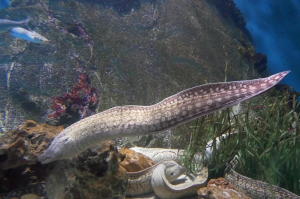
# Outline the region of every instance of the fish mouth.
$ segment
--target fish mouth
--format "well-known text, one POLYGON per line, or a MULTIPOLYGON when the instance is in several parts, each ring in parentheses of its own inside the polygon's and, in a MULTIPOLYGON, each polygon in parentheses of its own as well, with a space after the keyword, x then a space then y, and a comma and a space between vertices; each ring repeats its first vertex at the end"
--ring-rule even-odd
POLYGON ((50 161, 50 157, 48 157, 44 154, 41 155, 37 157, 39 158, 37 158, 39 162, 43 163, 41 164, 46 164, 50 161))
POLYGON ((37 158, 40 163, 41 161, 41 164, 46 164, 50 162, 55 161, 53 158, 53 154, 55 153, 51 152, 53 151, 47 150, 37 158))

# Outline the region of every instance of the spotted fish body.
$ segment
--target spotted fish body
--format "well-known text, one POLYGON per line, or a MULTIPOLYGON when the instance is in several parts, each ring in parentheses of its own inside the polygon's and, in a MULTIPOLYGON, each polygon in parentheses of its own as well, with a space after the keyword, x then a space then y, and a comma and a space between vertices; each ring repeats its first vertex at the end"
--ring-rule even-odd
POLYGON ((126 196, 134 196, 147 194, 153 192, 153 188, 157 187, 155 186, 151 186, 151 177, 155 174, 152 172, 156 169, 155 168, 162 164, 163 165, 165 166, 164 173, 164 177, 168 182, 172 182, 174 181, 181 175, 186 171, 186 169, 175 162, 176 161, 170 160, 164 160, 159 162, 153 166, 141 171, 137 172, 127 172, 128 176, 128 186, 126 192, 126 196))
POLYGON ((273 185, 272 186, 272 193, 270 189, 271 185, 265 182, 261 181, 254 180, 238 173, 235 170, 239 163, 238 158, 236 155, 227 166, 225 170, 225 178, 235 186, 239 188, 241 190, 246 194, 252 198, 259 199, 270 199, 274 198, 279 199, 300 199, 300 196, 297 195, 287 190, 277 186, 273 185))
POLYGON ((156 104, 149 106, 136 106, 132 105, 112 108, 79 121, 70 126, 61 132, 53 141, 50 146, 38 159, 44 164, 57 160, 73 157, 102 141, 113 138, 131 136, 145 134, 158 133, 211 113, 231 106, 256 96, 270 89, 285 77, 290 71, 285 71, 266 78, 251 80, 208 84, 194 87, 180 92, 163 100, 156 104))
POLYGON ((185 196, 196 195, 197 191, 201 188, 205 186, 207 179, 208 175, 208 171, 207 169, 203 169, 202 174, 197 175, 194 179, 193 182, 189 182, 175 185, 171 184, 166 178, 166 174, 165 173, 166 169, 165 165, 161 164, 160 164, 154 169, 153 174, 151 177, 151 184, 155 193, 159 198, 164 199, 175 199, 185 197, 185 196))
MULTIPOLYGON (((134 148, 129 148, 134 151, 142 154, 150 158, 153 162, 157 163, 164 160, 172 160, 178 163, 180 163, 183 155, 185 152, 185 150, 174 149, 158 148, 150 148, 136 147, 132 147, 134 148)), ((195 162, 200 164, 202 162, 203 158, 201 153, 195 153, 194 156, 195 162)))

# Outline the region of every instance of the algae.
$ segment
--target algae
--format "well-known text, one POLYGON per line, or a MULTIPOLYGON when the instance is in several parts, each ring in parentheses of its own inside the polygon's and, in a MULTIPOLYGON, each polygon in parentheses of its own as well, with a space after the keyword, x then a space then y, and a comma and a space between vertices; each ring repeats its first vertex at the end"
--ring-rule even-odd
POLYGON ((186 152, 182 161, 189 172, 197 166, 193 158, 194 153, 201 151, 205 154, 205 149, 207 141, 213 139, 214 141, 212 145, 214 152, 208 164, 210 177, 218 177, 222 176, 226 164, 233 156, 237 154, 239 158, 240 165, 236 171, 241 174, 256 180, 264 181, 269 183, 286 189, 296 194, 300 193, 299 183, 300 179, 299 171, 300 167, 300 156, 299 110, 299 101, 297 101, 299 94, 294 91, 278 91, 274 89, 266 95, 260 96, 243 104, 239 114, 233 114, 233 107, 207 116, 203 118, 198 119, 193 127, 194 131, 191 140, 186 148, 186 152), (225 133, 233 133, 240 132, 227 139, 222 139, 220 147, 216 151, 216 138, 225 133))

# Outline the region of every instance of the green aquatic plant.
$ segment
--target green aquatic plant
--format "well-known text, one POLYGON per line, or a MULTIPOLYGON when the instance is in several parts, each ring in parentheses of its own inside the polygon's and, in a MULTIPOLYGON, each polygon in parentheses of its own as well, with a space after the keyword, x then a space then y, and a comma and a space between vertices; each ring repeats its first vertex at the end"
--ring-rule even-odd
POLYGON ((220 111, 199 119, 190 127, 193 128, 193 132, 190 138, 190 141, 186 148, 185 153, 182 158, 182 163, 186 168, 188 172, 192 171, 198 166, 194 157, 195 153, 202 152, 205 164, 212 170, 217 170, 225 165, 226 162, 232 158, 231 154, 235 151, 238 145, 238 138, 239 134, 235 134, 235 127, 234 129, 235 118, 231 118, 230 109, 225 109, 227 110, 220 111), (222 137, 223 134, 227 134, 229 139, 222 137), (210 151, 215 151, 211 155, 206 153, 210 151), (218 137, 222 138, 218 141, 218 137), (216 144, 220 141, 220 145, 216 144))
POLYGON ((226 163, 237 153, 239 157, 240 165, 237 170, 241 174, 256 180, 264 181, 284 188, 298 194, 300 193, 300 189, 299 185, 300 177, 299 173, 300 167, 300 149, 299 110, 299 104, 297 100, 298 95, 287 92, 278 92, 274 91, 266 95, 260 96, 258 100, 252 100, 244 104, 240 114, 234 114, 232 109, 227 109, 210 115, 204 118, 200 118, 192 128, 194 129, 191 140, 186 148, 186 152, 182 161, 189 171, 196 167, 196 163, 192 160, 194 154, 200 151, 205 152, 206 142, 209 140, 214 140, 212 146, 214 152, 208 162, 209 169, 211 177, 219 177, 225 167, 226 163), (233 135, 221 140, 220 148, 216 148, 217 137, 225 133, 233 135))
POLYGON ((240 125, 243 125, 247 138, 240 146, 238 153, 240 158, 241 165, 238 171, 251 178, 264 181, 284 188, 298 194, 300 193, 299 181, 300 159, 299 126, 298 124, 299 120, 297 109, 299 105, 296 100, 296 95, 294 95, 293 99, 289 99, 289 93, 279 94, 279 97, 271 97, 267 96, 261 103, 259 110, 257 110, 257 116, 253 118, 249 118, 249 111, 245 111, 245 118, 239 118, 240 125))

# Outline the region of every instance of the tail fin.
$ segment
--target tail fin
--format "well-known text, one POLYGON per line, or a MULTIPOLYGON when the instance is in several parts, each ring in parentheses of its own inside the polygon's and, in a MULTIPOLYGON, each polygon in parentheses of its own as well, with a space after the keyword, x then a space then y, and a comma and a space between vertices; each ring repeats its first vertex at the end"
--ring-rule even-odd
POLYGON ((30 18, 28 18, 26 19, 21 21, 22 25, 31 31, 30 26, 29 28, 28 24, 30 20, 30 18))

